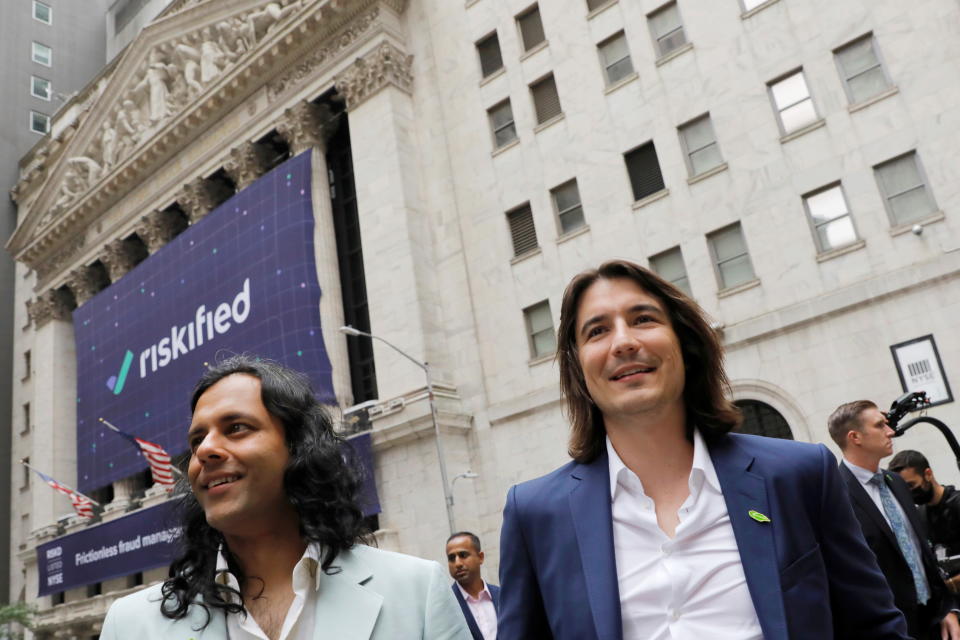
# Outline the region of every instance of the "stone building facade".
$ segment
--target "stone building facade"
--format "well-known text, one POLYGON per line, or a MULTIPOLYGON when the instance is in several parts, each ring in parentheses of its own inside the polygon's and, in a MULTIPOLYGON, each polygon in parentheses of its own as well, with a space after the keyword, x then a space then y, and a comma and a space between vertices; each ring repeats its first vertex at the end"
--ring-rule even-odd
MULTIPOLYGON (((14 453, 67 482, 76 477, 75 356, 70 312, 282 159, 312 148, 317 272, 324 297, 319 310, 341 410, 364 402, 373 429, 381 546, 440 560, 448 529, 426 384, 419 369, 380 341, 362 343, 335 330, 348 322, 431 364, 445 461, 451 476, 475 472, 450 488, 457 528, 473 529, 486 543, 488 577, 495 577, 501 509, 507 487, 564 463, 566 431, 552 356, 562 288, 573 274, 613 256, 648 264, 690 291, 712 318, 726 345, 733 397, 753 413, 751 428, 829 444, 825 419, 840 402, 867 396, 884 406, 902 392, 890 346, 933 335, 947 379, 960 365, 960 343, 952 319, 960 309, 960 182, 952 151, 959 140, 960 5, 879 1, 707 0, 297 0, 177 0, 139 34, 127 49, 60 113, 50 139, 23 159, 16 197, 20 222, 7 247, 18 262, 15 351, 31 351, 31 371, 15 377, 13 406, 32 406, 30 431, 14 443, 14 453)), ((59 517, 67 501, 14 470, 12 593, 36 594, 36 545, 87 525, 59 517)), ((163 576, 155 570, 42 599, 38 637, 90 637, 113 599, 163 576)), ((133 477, 105 489, 104 521, 164 498, 133 477)), ((951 457, 936 434, 917 426, 897 443, 927 452, 942 481, 957 478, 951 457)), ((960 414, 950 401, 931 410, 950 425, 960 414)))

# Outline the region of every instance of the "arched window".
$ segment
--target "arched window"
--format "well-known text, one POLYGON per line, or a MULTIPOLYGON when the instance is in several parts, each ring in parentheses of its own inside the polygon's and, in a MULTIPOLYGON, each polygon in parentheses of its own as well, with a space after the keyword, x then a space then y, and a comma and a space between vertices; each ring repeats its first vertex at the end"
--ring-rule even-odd
POLYGON ((744 418, 742 425, 737 429, 738 432, 763 436, 787 439, 793 439, 793 435, 789 425, 778 411, 766 403, 755 400, 739 400, 734 403, 742 411, 744 418))

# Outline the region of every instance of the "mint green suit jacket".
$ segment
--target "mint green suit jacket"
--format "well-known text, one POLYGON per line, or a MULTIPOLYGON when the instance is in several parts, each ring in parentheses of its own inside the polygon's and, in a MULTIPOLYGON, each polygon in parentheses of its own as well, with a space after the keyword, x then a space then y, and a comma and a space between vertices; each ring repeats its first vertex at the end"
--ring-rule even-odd
MULTIPOLYGON (((358 545, 338 556, 333 564, 342 568, 339 573, 322 575, 319 585, 315 618, 317 640, 472 640, 463 615, 449 587, 449 580, 439 564, 414 557, 358 545)), ((210 609, 210 624, 201 629, 207 618, 202 607, 192 605, 186 617, 176 621, 163 617, 160 610, 161 598, 160 585, 155 585, 118 600, 110 607, 100 636, 101 640, 227 640, 226 618, 222 610, 210 609)))

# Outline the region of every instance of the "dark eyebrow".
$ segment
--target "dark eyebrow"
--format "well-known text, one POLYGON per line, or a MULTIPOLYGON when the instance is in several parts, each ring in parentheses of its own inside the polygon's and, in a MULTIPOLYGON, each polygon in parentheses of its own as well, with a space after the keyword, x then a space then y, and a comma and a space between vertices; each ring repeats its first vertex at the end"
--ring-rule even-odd
MULTIPOLYGON (((653 312, 661 315, 665 314, 662 308, 652 304, 641 303, 628 308, 628 313, 653 312)), ((587 331, 594 325, 603 321, 607 318, 607 314, 600 314, 587 319, 580 329, 580 335, 584 336, 587 331)))
MULTIPOLYGON (((219 422, 224 423, 231 423, 237 421, 242 421, 256 423, 257 419, 253 415, 240 412, 232 412, 219 417, 219 422)), ((203 425, 198 425, 189 429, 187 435, 187 442, 198 432, 206 430, 203 425)))

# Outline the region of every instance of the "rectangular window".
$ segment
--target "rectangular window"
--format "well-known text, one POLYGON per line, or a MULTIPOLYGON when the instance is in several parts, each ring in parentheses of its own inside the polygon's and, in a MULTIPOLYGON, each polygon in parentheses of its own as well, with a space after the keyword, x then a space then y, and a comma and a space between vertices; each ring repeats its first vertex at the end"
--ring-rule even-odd
POLYGON ((36 133, 43 134, 48 134, 50 127, 50 119, 47 115, 34 111, 30 111, 30 130, 36 133))
POLYGON ((681 248, 676 246, 650 258, 650 265, 653 271, 688 295, 692 297, 692 292, 682 256, 681 248))
POLYGON ((520 32, 524 51, 529 51, 540 44, 545 41, 545 34, 538 6, 535 4, 515 18, 520 32))
POLYGON ((521 256, 538 248, 538 242, 530 205, 527 203, 506 213, 515 257, 521 256))
POLYGON ((509 98, 487 110, 494 139, 494 144, 495 148, 500 148, 517 139, 516 130, 509 98))
POLYGON ((743 0, 744 11, 749 11, 764 3, 769 0, 743 0))
POLYGON ((23 457, 23 462, 27 464, 20 465, 22 469, 21 488, 25 490, 30 487, 31 471, 26 465, 30 463, 30 457, 23 457))
POLYGON ((31 415, 30 402, 22 404, 23 426, 20 434, 26 434, 30 432, 31 428, 31 415))
POLYGON ((31 375, 32 358, 30 350, 26 350, 24 353, 23 363, 24 361, 24 369, 23 380, 29 379, 31 375))
POLYGON ((602 66, 603 66, 606 78, 606 84, 609 86, 630 75, 634 72, 624 32, 621 31, 598 45, 598 49, 602 66))
POLYGON ((676 2, 672 2, 648 15, 648 21, 658 57, 662 57, 679 48, 687 42, 676 2))
POLYGON ((638 201, 665 188, 654 145, 652 141, 624 154, 625 161, 630 179, 635 201, 638 201))
POLYGON ((850 102, 854 104, 864 101, 884 91, 890 86, 890 82, 881 64, 877 51, 876 42, 871 33, 861 38, 836 50, 835 55, 850 102))
POLYGON ((802 69, 801 69, 769 84, 770 95, 777 111, 782 133, 788 134, 798 130, 816 121, 818 117, 802 69))
POLYGON ((588 11, 593 11, 602 7, 611 2, 613 0, 586 0, 588 11))
POLYGON ((45 45, 36 42, 32 42, 31 57, 33 61, 48 67, 52 65, 52 49, 45 45))
POLYGON ((586 225, 576 179, 573 179, 551 190, 552 199, 558 219, 561 235, 565 235, 585 226, 586 225))
POLYGON ((549 304, 547 299, 523 310, 529 339, 531 359, 536 359, 553 354, 556 350, 556 341, 549 304))
POLYGON ((893 225, 901 225, 921 219, 937 211, 936 204, 925 182, 921 166, 914 150, 906 154, 883 163, 874 167, 875 175, 889 215, 893 225))
POLYGON ((851 244, 857 240, 857 236, 846 200, 841 185, 837 183, 803 196, 804 203, 813 229, 819 252, 824 252, 851 244))
POLYGON ((531 95, 533 99, 537 118, 537 123, 542 124, 560 115, 562 111, 554 76, 551 74, 530 85, 531 95))
POLYGON ((755 276, 743 235, 741 226, 738 222, 716 231, 707 236, 719 283, 721 289, 728 289, 754 280, 755 276))
POLYGON ((479 57, 481 67, 482 77, 486 78, 503 68, 503 64, 500 47, 496 30, 476 43, 476 47, 479 57))
POLYGON ((33 0, 33 18, 46 24, 52 24, 52 8, 48 5, 38 1, 39 0, 33 0))
POLYGON ((51 85, 50 81, 36 76, 31 76, 31 95, 37 98, 47 100, 51 100, 51 85))
POLYGON ((678 128, 685 153, 688 169, 691 177, 699 175, 723 163, 723 159, 716 141, 709 114, 706 114, 678 128))

